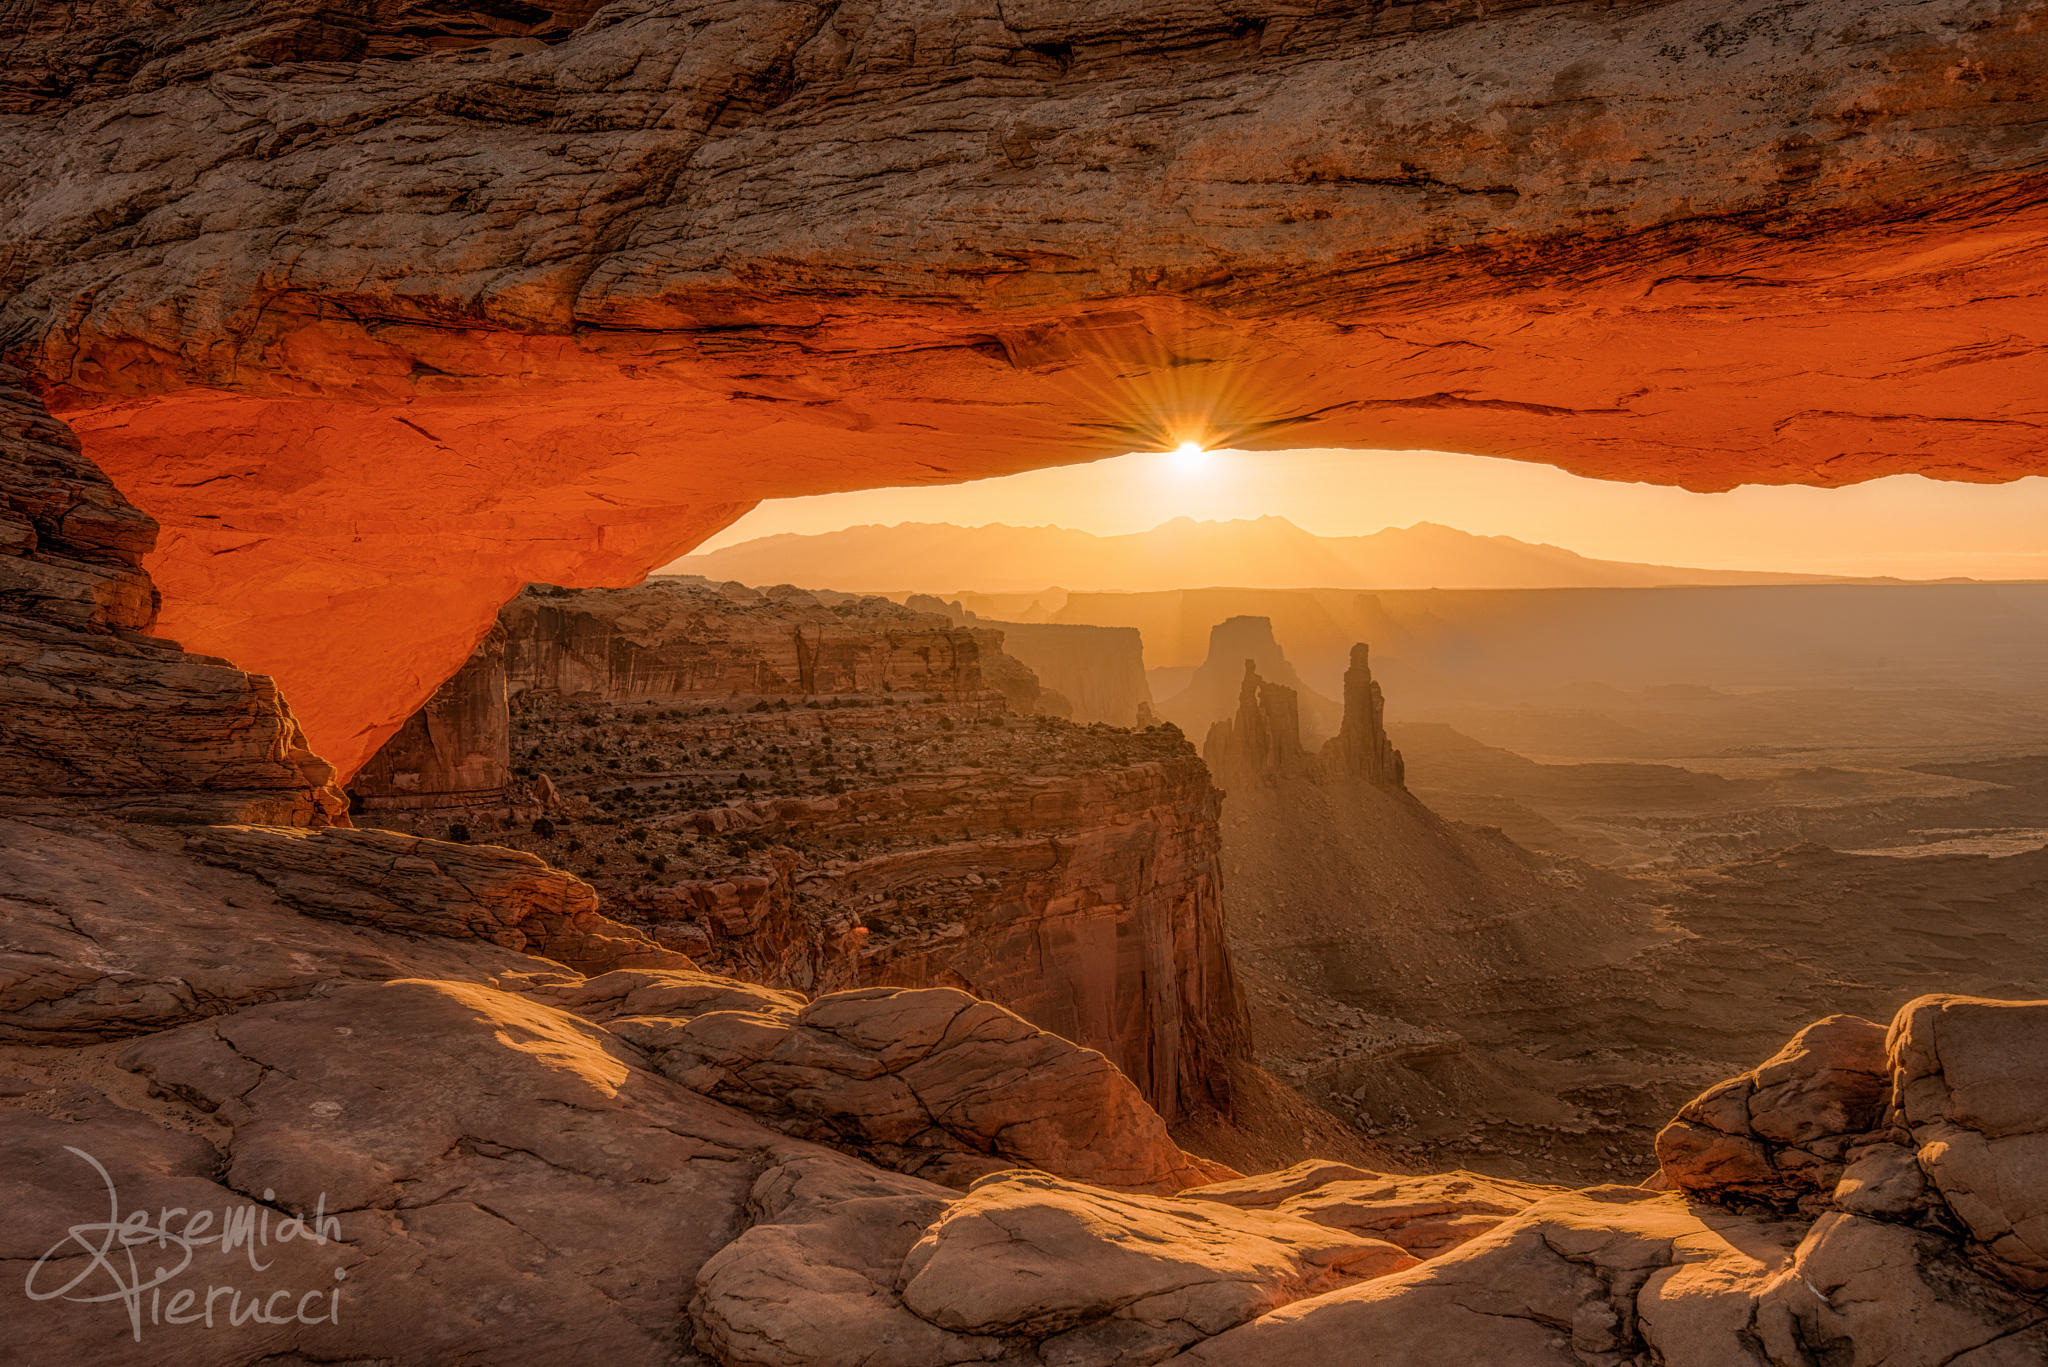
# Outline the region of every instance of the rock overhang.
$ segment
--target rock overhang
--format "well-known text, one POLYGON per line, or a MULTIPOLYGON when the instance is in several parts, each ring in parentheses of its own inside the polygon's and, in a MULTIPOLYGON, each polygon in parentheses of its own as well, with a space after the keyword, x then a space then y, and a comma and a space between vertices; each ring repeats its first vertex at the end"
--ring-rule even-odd
MULTIPOLYGON (((520 582, 628 583, 766 497, 987 476, 1197 438, 1240 447, 1426 447, 1548 461, 1582 474, 1721 488, 1744 482, 1843 483, 1900 471, 1994 481, 2042 470, 2048 372, 2048 101, 2037 6, 2014 1, 1493 6, 1484 17, 1437 5, 1309 16, 1285 4, 983 6, 968 0, 841 6, 628 0, 569 33, 408 60, 278 42, 263 64, 151 30, 169 65, 9 101, 2 334, 93 457, 166 531, 149 567, 165 594, 162 631, 280 679, 317 749, 349 771, 456 666, 520 582)), ((407 8, 362 21, 402 29, 407 8)))

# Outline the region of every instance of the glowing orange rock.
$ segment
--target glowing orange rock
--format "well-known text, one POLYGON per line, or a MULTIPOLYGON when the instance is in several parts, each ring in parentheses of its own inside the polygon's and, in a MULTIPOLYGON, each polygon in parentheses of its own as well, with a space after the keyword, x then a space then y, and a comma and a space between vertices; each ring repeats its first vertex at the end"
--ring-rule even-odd
POLYGON ((1721 488, 1743 481, 1841 483, 1904 470, 1993 481, 2040 471, 2048 402, 2046 48, 2029 7, 2000 0, 1685 6, 1293 7, 1036 6, 1012 28, 966 0, 862 7, 630 0, 560 40, 552 31, 434 60, 368 61, 420 15, 399 3, 366 20, 361 42, 266 30, 261 68, 180 28, 65 26, 24 46, 0 95, 0 333, 121 489, 166 527, 150 569, 166 595, 161 630, 279 679, 316 747, 349 772, 461 662, 519 583, 624 584, 764 497, 984 475, 1174 443, 1437 448, 1549 461, 1581 473, 1721 488))

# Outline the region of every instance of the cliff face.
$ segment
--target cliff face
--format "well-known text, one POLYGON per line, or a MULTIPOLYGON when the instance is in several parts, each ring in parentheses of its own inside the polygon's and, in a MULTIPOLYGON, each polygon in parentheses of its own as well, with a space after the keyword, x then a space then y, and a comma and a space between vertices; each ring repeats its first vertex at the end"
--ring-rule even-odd
POLYGON ((580 592, 530 587, 501 610, 498 622, 459 672, 413 715, 352 780, 349 789, 363 809, 388 811, 502 804, 509 800, 508 701, 530 692, 574 698, 625 701, 825 696, 898 691, 963 700, 992 688, 1018 713, 1031 713, 1050 703, 1032 672, 1000 652, 997 632, 955 628, 882 599, 661 578, 631 590, 580 592))
POLYGON ((983 690, 982 643, 973 633, 878 599, 786 589, 757 590, 681 579, 657 579, 633 589, 582 593, 543 589, 527 590, 501 610, 499 620, 507 634, 505 674, 510 697, 533 691, 625 701, 753 696, 796 697, 903 690, 961 699, 983 690))
POLYGON ((1111 1057, 1164 1115, 1229 1102, 1225 1060, 1245 1042, 1222 922, 1217 795, 1199 758, 1171 731, 1125 732, 1013 716, 990 695, 968 704, 846 696, 818 706, 761 707, 750 696, 692 709, 630 704, 564 705, 535 695, 515 707, 514 754, 561 796, 545 824, 466 821, 479 836, 531 849, 587 878, 605 893, 607 909, 717 970, 809 991, 878 984, 959 986, 1111 1057))
POLYGON ((997 631, 949 624, 880 599, 663 580, 624 591, 529 590, 503 610, 502 630, 351 784, 365 820, 440 833, 458 821, 475 836, 524 846, 586 877, 606 894, 607 907, 710 966, 807 991, 876 984, 960 986, 1110 1056, 1163 1114, 1228 1103, 1225 1060, 1244 1043, 1222 923, 1216 794, 1193 750, 1169 731, 1134 733, 1019 716, 988 674, 1038 688, 1032 673, 996 649, 997 631))
POLYGON ((1136 629, 1050 623, 1022 623, 977 619, 977 623, 1000 631, 1003 651, 1027 665, 1045 687, 1055 691, 1070 702, 1073 720, 1129 727, 1140 723, 1140 710, 1152 702, 1146 678, 1142 638, 1136 629))
POLYGON ((493 627, 468 662, 446 683, 379 750, 349 784, 354 803, 364 811, 444 808, 506 802, 511 774, 506 663, 507 633, 502 624, 493 627))
POLYGON ((845 486, 974 477, 1201 438, 1242 446, 1425 447, 1551 461, 1583 473, 1724 488, 1745 480, 1839 483, 1907 469, 1978 480, 2038 470, 2044 380, 2048 61, 2030 0, 1702 0, 1309 7, 1269 0, 1212 7, 1060 4, 1015 14, 975 0, 884 0, 874 5, 646 0, 532 20, 501 6, 345 5, 269 13, 35 1, 10 9, 0 148, 0 336, 126 495, 167 528, 148 564, 165 592, 164 631, 282 680, 318 749, 349 773, 460 664, 519 583, 625 583, 698 541, 756 500, 845 486))

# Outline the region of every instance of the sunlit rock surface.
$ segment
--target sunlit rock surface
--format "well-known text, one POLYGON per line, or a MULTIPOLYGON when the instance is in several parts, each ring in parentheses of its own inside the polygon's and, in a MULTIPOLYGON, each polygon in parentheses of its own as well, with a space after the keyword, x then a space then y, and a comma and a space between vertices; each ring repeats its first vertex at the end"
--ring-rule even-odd
POLYGON ((1875 1129, 1892 1089, 1883 1028, 1859 1017, 1835 1016, 1806 1028, 1774 1057, 1743 1075, 1719 1084, 1688 1103, 1656 1139, 1661 1172, 1678 1188, 1727 1204, 1822 1207, 1842 1176, 1851 1143, 1875 1129))
POLYGON ((169 635, 280 679, 317 750, 348 774, 457 667, 520 582, 629 583, 764 497, 998 473, 1178 441, 1436 448, 1547 460, 1584 473, 1722 488, 1743 480, 1839 483, 1898 470, 1997 480, 2041 468, 2046 56, 2032 0, 1771 0, 1399 6, 1307 12, 1292 4, 992 6, 976 0, 901 0, 871 5, 645 0, 544 18, 408 3, 237 20, 200 8, 74 10, 39 0, 13 12, 0 141, 0 334, 123 491, 167 528, 153 559, 169 635))
POLYGON ((1130 1081, 1105 1056, 1030 1025, 1006 1009, 953 990, 879 988, 829 994, 812 1002, 764 989, 702 1011, 703 982, 652 975, 639 984, 596 980, 591 991, 562 998, 644 1049, 659 1071, 696 1091, 763 1117, 776 1129, 850 1149, 878 1164, 954 1186, 1019 1165, 1057 1171, 1120 1190, 1169 1193, 1212 1180, 1219 1168, 1182 1152, 1130 1081), (701 1014, 682 1015, 677 998, 699 1000, 701 1014), (656 1014, 646 1014, 649 996, 667 996, 656 1014))

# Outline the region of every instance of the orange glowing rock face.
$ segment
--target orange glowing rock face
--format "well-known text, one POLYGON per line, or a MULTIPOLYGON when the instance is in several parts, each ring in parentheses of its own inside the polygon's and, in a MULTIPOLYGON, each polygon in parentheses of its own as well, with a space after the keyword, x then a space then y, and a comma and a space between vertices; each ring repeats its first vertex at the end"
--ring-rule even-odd
MULTIPOLYGON (((165 526, 153 561, 165 634, 277 678, 315 746, 347 774, 460 663, 520 583, 626 584, 767 497, 993 475, 1193 440, 1209 446, 1434 448, 1545 461, 1588 475, 1722 488, 1746 481, 1836 484, 1902 471, 1990 481, 2043 471, 2048 414, 2048 57, 2032 7, 2003 0, 1926 5, 1731 0, 1705 19, 1690 5, 1404 6, 1198 15, 1143 5, 1038 6, 1023 33, 964 0, 857 7, 629 0, 562 41, 446 61, 364 62, 276 35, 262 67, 206 75, 231 49, 195 48, 129 82, 95 53, 95 20, 49 27, 49 96, 0 94, 0 336, 122 491, 165 526)), ((107 51, 157 50, 107 29, 107 51)), ((365 23, 411 24, 403 2, 365 23)))
POLYGON ((335 397, 198 391, 96 404, 75 389, 53 396, 90 454, 165 530, 149 569, 164 593, 161 633, 279 679, 316 749, 349 774, 460 663, 521 584, 624 585, 696 544, 762 498, 976 477, 1154 447, 1194 430, 1209 444, 1251 448, 1335 446, 1443 449, 1549 461, 1582 474, 1720 488, 1743 482, 1843 483, 1901 471, 1994 480, 2042 471, 2048 398, 2048 214, 2036 213, 1998 235, 1928 232, 1917 243, 1807 246, 1728 278, 1662 261, 1656 277, 1385 311, 1370 325, 1222 315, 1151 299, 1025 317, 844 318, 823 354, 772 336, 737 360, 714 334, 598 334, 575 342, 417 330, 402 339, 431 381, 314 370, 315 358, 359 356, 346 327, 306 326, 280 340, 299 382, 332 386, 335 397), (526 340, 517 376, 477 375, 475 346, 503 360, 526 340), (915 327, 929 339, 914 351, 862 343, 915 327))

